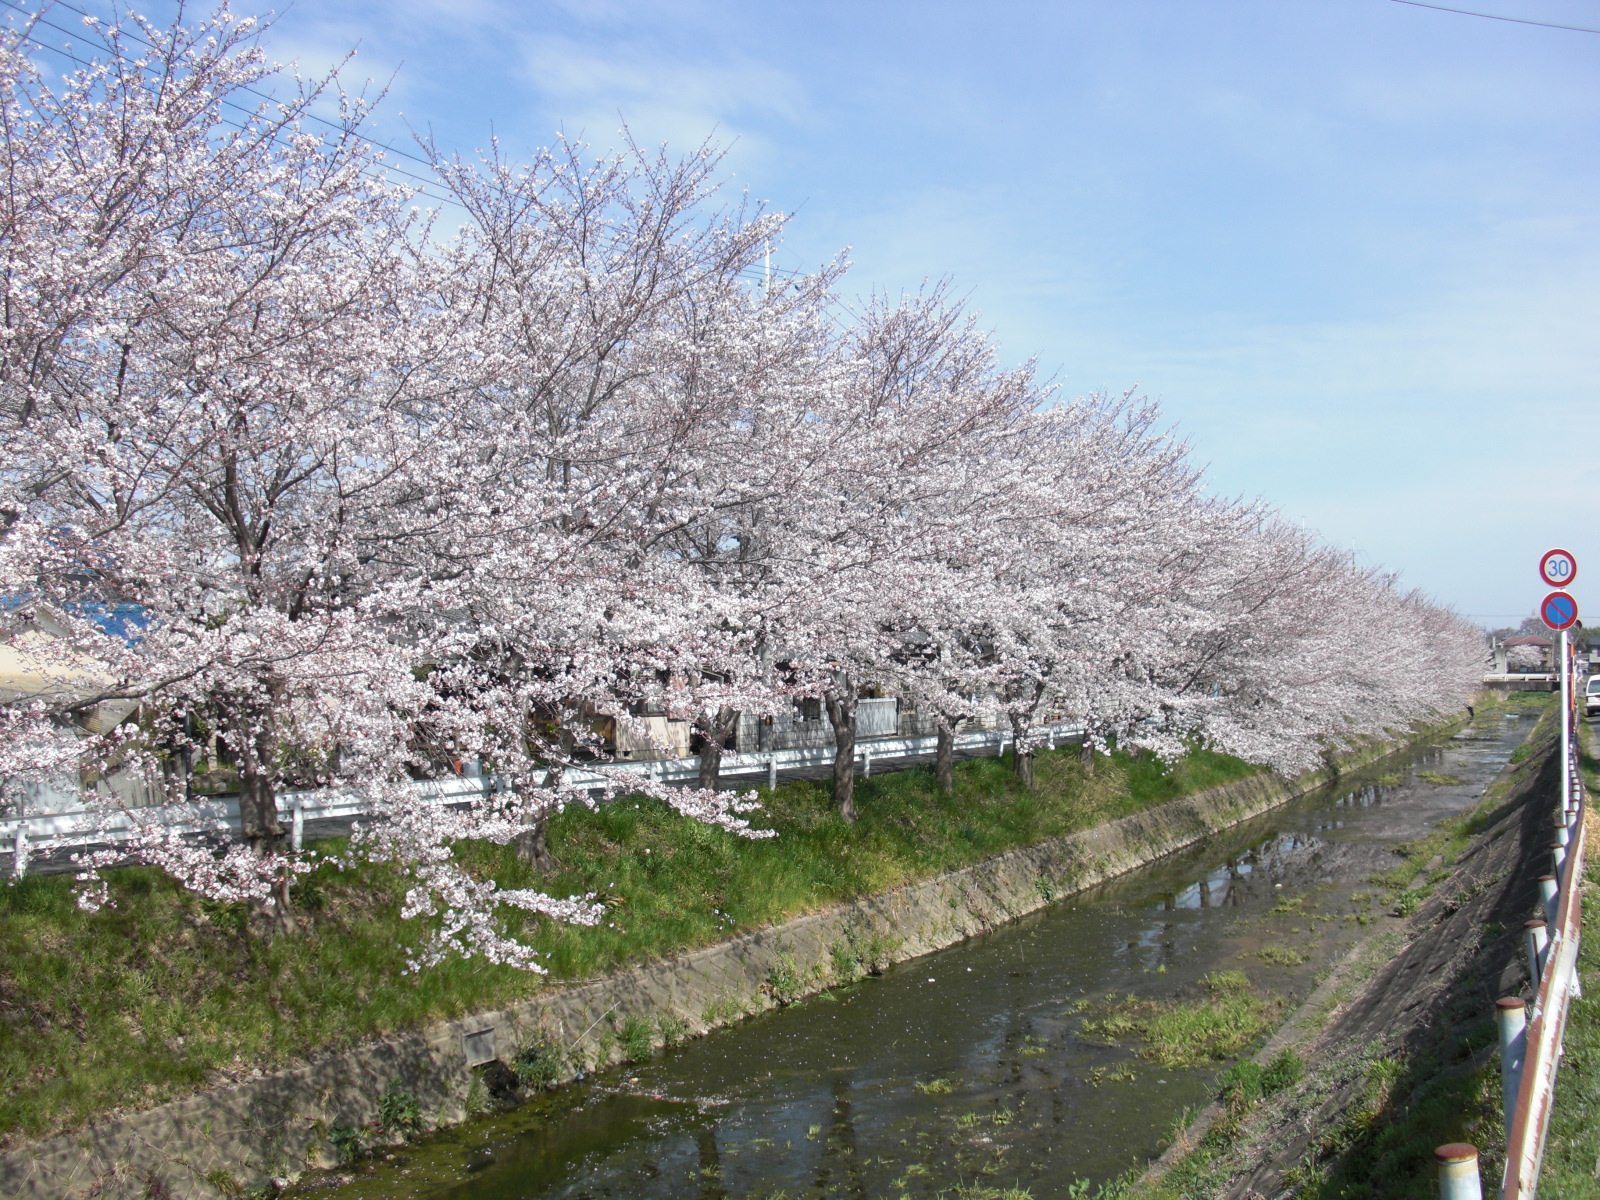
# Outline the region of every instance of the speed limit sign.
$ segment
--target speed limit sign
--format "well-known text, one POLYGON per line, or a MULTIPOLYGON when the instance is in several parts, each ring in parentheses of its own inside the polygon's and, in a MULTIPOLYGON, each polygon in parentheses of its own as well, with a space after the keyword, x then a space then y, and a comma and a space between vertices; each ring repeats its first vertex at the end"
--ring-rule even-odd
POLYGON ((1558 548, 1547 551, 1540 560, 1539 571, 1542 581, 1554 588, 1565 588, 1571 585, 1577 575, 1577 565, 1575 557, 1567 550, 1558 548))

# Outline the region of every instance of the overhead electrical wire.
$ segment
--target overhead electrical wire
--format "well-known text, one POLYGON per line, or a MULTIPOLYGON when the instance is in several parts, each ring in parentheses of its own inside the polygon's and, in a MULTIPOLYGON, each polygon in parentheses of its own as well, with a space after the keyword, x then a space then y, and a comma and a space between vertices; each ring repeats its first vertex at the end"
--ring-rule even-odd
MULTIPOLYGON (((378 142, 380 148, 391 154, 412 160, 431 169, 433 165, 428 159, 386 143, 378 142)), ((49 7, 61 7, 85 17, 100 21, 97 17, 67 0, 49 0, 49 7)), ((265 91, 246 85, 241 90, 275 104, 281 103, 278 98, 265 91)), ((342 132, 343 126, 308 112, 304 114, 308 119, 342 132)), ((121 33, 130 40, 153 50, 157 48, 137 35, 124 28, 121 33)), ((43 20, 43 9, 38 13, 34 13, 8 0, 2 0, 9 6, 43 20)), ((72 37, 74 32, 51 25, 72 37)))
MULTIPOLYGON (((93 63, 74 54, 70 51, 18 30, 16 34, 22 40, 40 49, 60 56, 85 68, 92 67, 93 63)), ((398 167, 382 164, 378 169, 379 175, 363 169, 363 173, 384 182, 392 183, 389 174, 404 176, 419 185, 438 186, 438 181, 426 179, 398 167)), ((68 30, 44 19, 40 14, 19 5, 10 0, 0 0, 0 5, 30 18, 37 24, 43 24, 70 37, 78 36, 75 31, 68 30)), ((414 188, 414 193, 443 205, 456 205, 457 201, 427 191, 424 186, 414 188)), ((237 130, 248 132, 249 128, 245 124, 219 116, 220 123, 237 130)), ((221 104, 248 115, 255 115, 253 109, 222 99, 221 104)), ((305 115, 331 128, 342 131, 343 127, 307 112, 305 115)), ((269 95, 246 88, 274 103, 282 103, 269 95)), ((102 43, 95 47, 109 52, 111 48, 102 43)))
POLYGON ((1437 11, 1552 29, 1600 34, 1600 28, 1584 27, 1540 21, 1524 18, 1466 10, 1425 2, 1421 0, 1393 0, 1393 2, 1437 11))
MULTIPOLYGON (((31 10, 13 0, 0 0, 0 5, 29 19, 33 26, 43 25, 70 39, 82 37, 97 49, 112 53, 114 49, 92 30, 72 30, 49 20, 42 11, 31 10)), ((742 278, 767 282, 774 276, 790 280, 807 278, 810 272, 790 268, 750 266, 734 272, 742 278)), ((65 47, 55 45, 20 30, 14 30, 19 39, 41 50, 57 55, 86 69, 95 64, 65 47)), ((438 186, 438 179, 427 179, 386 163, 374 169, 363 169, 362 173, 388 184, 390 173, 402 176, 420 185, 438 186)), ((412 192, 442 205, 456 206, 458 201, 429 192, 425 187, 416 187, 412 192)), ((427 160, 375 141, 376 148, 431 166, 427 160)), ((305 111, 303 116, 338 132, 347 132, 345 127, 305 111)), ((283 104, 278 98, 258 89, 246 86, 240 89, 276 105, 283 104)), ((242 132, 251 132, 248 125, 219 115, 219 123, 242 132)), ((257 111, 228 100, 220 100, 221 104, 253 118, 257 111)), ((87 17, 93 15, 63 0, 53 0, 53 4, 87 17)), ((125 37, 151 50, 159 49, 136 35, 122 31, 125 37)))

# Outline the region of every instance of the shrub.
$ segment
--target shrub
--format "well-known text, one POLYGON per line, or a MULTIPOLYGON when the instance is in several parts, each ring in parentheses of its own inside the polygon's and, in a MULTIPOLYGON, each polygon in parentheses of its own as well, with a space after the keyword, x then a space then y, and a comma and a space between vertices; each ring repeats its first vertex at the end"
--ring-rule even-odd
POLYGON ((380 1097, 378 1109, 378 1123, 385 1133, 409 1138, 420 1131, 422 1123, 420 1106, 414 1093, 395 1082, 391 1082, 380 1097))
POLYGON ((565 1078, 567 1073, 567 1063, 560 1049, 543 1033, 535 1036, 534 1040, 518 1051, 512 1061, 512 1069, 521 1086, 546 1089, 554 1086, 565 1078))
POLYGON ((767 973, 762 988, 780 1005, 788 1005, 801 998, 805 992, 804 981, 792 956, 782 953, 767 973))
POLYGON ((640 1061, 648 1059, 654 1051, 653 1031, 649 1022, 634 1016, 628 1016, 622 1022, 617 1031, 618 1040, 627 1061, 640 1061))

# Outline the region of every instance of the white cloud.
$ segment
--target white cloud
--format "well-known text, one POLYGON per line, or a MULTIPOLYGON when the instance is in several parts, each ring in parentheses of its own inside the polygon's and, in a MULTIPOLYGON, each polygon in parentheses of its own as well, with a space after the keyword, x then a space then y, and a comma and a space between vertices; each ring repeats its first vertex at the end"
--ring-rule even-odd
POLYGON ((790 126, 805 123, 804 91, 795 79, 772 65, 737 54, 711 61, 682 61, 663 53, 660 47, 638 42, 616 42, 600 48, 563 37, 544 35, 523 38, 521 77, 539 95, 545 109, 562 114, 569 131, 580 131, 598 146, 610 146, 619 121, 624 121, 642 143, 666 143, 685 149, 713 137, 720 141, 740 140, 740 158, 747 163, 772 150, 768 137, 755 131, 771 120, 790 126))

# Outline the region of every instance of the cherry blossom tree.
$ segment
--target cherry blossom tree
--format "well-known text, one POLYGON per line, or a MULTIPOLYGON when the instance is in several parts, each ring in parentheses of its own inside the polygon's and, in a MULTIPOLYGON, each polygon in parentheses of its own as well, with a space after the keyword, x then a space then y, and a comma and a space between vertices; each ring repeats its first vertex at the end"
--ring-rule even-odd
POLYGON ((464 871, 453 849, 463 839, 509 844, 542 869, 548 816, 628 789, 745 837, 753 799, 718 790, 722 748, 740 714, 773 715, 801 696, 822 702, 834 733, 834 804, 853 821, 858 702, 868 692, 897 696, 935 718, 940 782, 950 788, 955 730, 981 715, 1009 722, 1018 776, 1031 785, 1037 726, 1051 712, 1083 723, 1090 752, 1113 741, 1171 758, 1200 743, 1285 771, 1465 702, 1481 682, 1482 637, 1469 623, 1255 504, 1214 498, 1153 405, 1132 394, 1058 402, 1029 362, 1010 369, 945 284, 852 307, 841 300, 843 262, 776 283, 756 268, 785 223, 754 204, 718 200, 716 148, 598 156, 566 141, 519 164, 494 147, 470 159, 423 147, 464 223, 443 237, 365 135, 368 105, 329 76, 267 102, 258 89, 285 84, 259 52, 260 25, 222 8, 198 23, 86 22, 98 60, 48 84, 29 58, 29 26, 0 35, 0 580, 11 640, 42 684, 0 702, 0 780, 77 774, 104 818, 132 824, 132 840, 83 856, 84 903, 101 902, 100 869, 128 859, 157 864, 190 888, 292 921, 291 884, 312 859, 288 843, 277 813, 285 787, 356 791, 371 814, 351 835, 349 862, 394 862, 410 879, 404 910, 432 931, 414 966, 462 953, 539 969, 498 917, 504 907, 582 923, 600 919, 593 899, 502 887, 464 871), (699 786, 673 789, 615 768, 617 733, 647 740, 654 711, 691 722, 699 740, 699 786), (214 739, 237 774, 239 840, 215 801, 189 794, 188 765, 214 739), (441 807, 416 786, 472 758, 488 772, 481 798, 441 807), (137 805, 108 781, 146 777, 166 804, 137 805))
MULTIPOLYGON (((324 778, 333 755, 390 775, 391 729, 417 706, 405 653, 382 633, 395 601, 373 550, 429 492, 430 322, 415 307, 406 194, 372 177, 373 156, 358 132, 365 106, 323 81, 283 105, 256 105, 240 129, 224 124, 221 110, 266 74, 252 23, 223 13, 195 27, 158 27, 135 18, 102 30, 111 53, 51 89, 36 76, 15 33, 0 48, 6 118, 7 329, 4 396, 8 591, 68 615, 73 653, 102 664, 101 681, 10 712, 17 744, 36 739, 46 720, 122 699, 215 724, 239 768, 241 828, 256 863, 238 868, 243 893, 273 885, 280 916, 286 916, 288 868, 274 798, 294 743, 307 779, 324 778), (77 613, 108 603, 139 605, 147 624, 136 645, 123 644, 77 613), (341 115, 328 135, 306 135, 300 122, 308 106, 329 96, 341 115)), ((135 747, 121 730, 85 744, 85 755, 133 755, 135 747)))
POLYGON ((1519 645, 1511 648, 1507 653, 1506 658, 1507 666, 1513 670, 1532 671, 1537 669, 1543 663, 1543 657, 1538 648, 1530 645, 1519 645))

